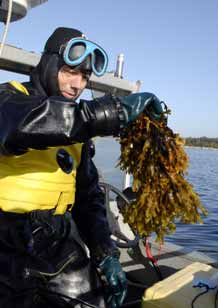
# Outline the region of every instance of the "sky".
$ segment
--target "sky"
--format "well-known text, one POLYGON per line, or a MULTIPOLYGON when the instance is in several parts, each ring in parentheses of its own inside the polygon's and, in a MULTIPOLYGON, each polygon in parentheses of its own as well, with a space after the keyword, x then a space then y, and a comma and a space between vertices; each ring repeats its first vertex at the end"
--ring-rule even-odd
MULTIPOLYGON (((87 35, 89 39, 98 43, 107 51, 109 58, 108 72, 114 70, 116 66, 116 60, 119 53, 123 53, 125 58, 123 78, 134 82, 142 80, 141 92, 153 92, 162 100, 164 100, 172 112, 168 124, 175 132, 185 137, 191 136, 196 137, 204 136, 211 137, 218 137, 218 0, 212 0, 131 0, 112 0, 108 1, 96 0, 89 1, 61 0, 48 0, 48 2, 29 11, 26 17, 10 24, 6 42, 8 44, 39 53, 43 50, 44 43, 55 28, 60 26, 71 27, 79 29, 87 35)), ((5 82, 12 79, 27 81, 27 76, 10 73, 0 70, 0 82, 5 82)), ((4 24, 0 23, 0 37, 4 30, 4 24)))

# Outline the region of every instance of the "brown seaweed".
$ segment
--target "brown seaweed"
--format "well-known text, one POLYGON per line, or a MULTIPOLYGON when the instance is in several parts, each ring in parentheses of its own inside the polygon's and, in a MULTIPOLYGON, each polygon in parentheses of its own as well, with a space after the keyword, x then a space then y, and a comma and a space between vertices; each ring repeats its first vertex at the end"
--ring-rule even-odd
POLYGON ((184 148, 184 140, 170 129, 164 120, 159 122, 151 120, 147 115, 143 114, 132 123, 125 129, 124 133, 120 139, 121 153, 119 164, 121 169, 133 175, 133 184, 132 188, 136 195, 136 199, 129 207, 125 207, 123 211, 124 222, 128 223, 135 232, 142 236, 147 236, 154 232, 157 236, 156 240, 162 242, 166 234, 174 233, 176 229, 176 222, 180 221, 187 224, 202 223, 202 219, 200 213, 206 216, 207 212, 201 203, 198 194, 194 191, 192 186, 185 178, 188 166, 188 158, 184 148))

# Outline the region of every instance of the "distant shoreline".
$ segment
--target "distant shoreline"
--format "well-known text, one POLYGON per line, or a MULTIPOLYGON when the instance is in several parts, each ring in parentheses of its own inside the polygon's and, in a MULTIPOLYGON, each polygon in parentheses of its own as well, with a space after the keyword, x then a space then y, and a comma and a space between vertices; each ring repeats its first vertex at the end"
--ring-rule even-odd
POLYGON ((198 137, 200 138, 186 137, 188 138, 183 138, 185 141, 185 146, 201 148, 209 149, 208 148, 214 149, 218 149, 218 138, 198 137))
POLYGON ((188 148, 193 148, 200 149, 198 148, 203 149, 205 149, 218 150, 218 146, 216 149, 216 147, 212 147, 200 146, 186 145, 183 145, 188 148))

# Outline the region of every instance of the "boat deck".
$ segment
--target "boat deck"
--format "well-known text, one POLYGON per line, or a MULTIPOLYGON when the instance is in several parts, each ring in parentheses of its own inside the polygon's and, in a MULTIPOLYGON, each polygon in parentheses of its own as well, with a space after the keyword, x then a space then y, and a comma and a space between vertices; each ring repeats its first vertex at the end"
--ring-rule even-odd
MULTIPOLYGON (((120 259, 123 268, 126 273, 129 282, 128 289, 128 295, 123 307, 129 307, 136 308, 141 307, 140 300, 146 288, 150 287, 160 280, 160 272, 163 279, 168 277, 178 271, 195 262, 199 262, 211 265, 217 268, 217 263, 213 259, 202 253, 195 251, 191 251, 190 249, 166 242, 160 249, 160 244, 156 243, 152 237, 149 241, 151 251, 153 256, 158 262, 158 270, 154 268, 153 264, 149 260, 146 253, 143 241, 139 240, 138 245, 128 248, 120 248, 121 255, 120 259)), ((113 234, 119 234, 115 238, 118 244, 118 245, 126 242, 121 239, 123 235, 133 242, 134 235, 128 225, 123 223, 123 220, 117 208, 115 201, 111 201, 108 218, 113 234)))

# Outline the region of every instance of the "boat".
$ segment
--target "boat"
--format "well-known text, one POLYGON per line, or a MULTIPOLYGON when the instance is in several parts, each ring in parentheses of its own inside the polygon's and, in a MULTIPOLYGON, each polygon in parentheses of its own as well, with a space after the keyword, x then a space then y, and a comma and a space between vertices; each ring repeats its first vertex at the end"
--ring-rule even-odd
POLYGON ((217 298, 218 274, 216 261, 205 254, 171 243, 165 242, 163 246, 156 242, 154 238, 141 238, 131 230, 129 226, 123 222, 123 218, 120 212, 120 203, 131 207, 131 198, 126 194, 127 188, 122 192, 111 184, 101 182, 101 185, 105 192, 105 197, 108 214, 108 219, 112 233, 121 252, 121 264, 127 276, 129 285, 128 294, 127 298, 122 307, 143 308, 178 308, 199 307, 203 308, 216 307, 215 302, 217 298), (207 294, 199 296, 202 291, 202 287, 204 292, 208 288, 207 294), (110 192, 117 197, 111 201, 110 192), (196 300, 196 307, 192 302, 196 300))
MULTIPOLYGON (((120 250, 121 255, 120 260, 128 280, 128 293, 122 307, 143 308, 159 307, 164 308, 175 308, 200 307, 204 308, 217 307, 216 301, 217 297, 218 274, 216 261, 204 254, 167 242, 162 247, 152 238, 142 238, 135 234, 128 225, 124 223, 120 210, 120 206, 131 206, 131 199, 126 192, 127 187, 131 188, 127 182, 129 175, 125 175, 126 183, 122 191, 110 183, 105 182, 102 178, 100 184, 102 189, 105 193, 105 200, 109 224, 111 229, 112 236, 120 250), (112 200, 110 197, 110 192, 114 193, 116 197, 112 200)), ((126 95, 140 91, 141 81, 132 82, 123 78, 123 55, 119 54, 117 62, 117 66, 114 72, 110 73, 106 73, 103 77, 98 77, 92 76, 88 84, 87 88, 93 90, 95 96, 99 96, 105 93, 112 93, 118 95, 126 95)), ((33 52, 29 52, 14 46, 4 44, 0 58, 0 68, 9 71, 28 75, 33 67, 36 66, 40 59, 40 55, 33 52)), ((14 20, 24 17, 27 13, 27 9, 18 17, 14 16, 14 20)), ((27 1, 15 0, 22 8, 27 1)), ((6 18, 5 12, 2 16, 6 18)))

